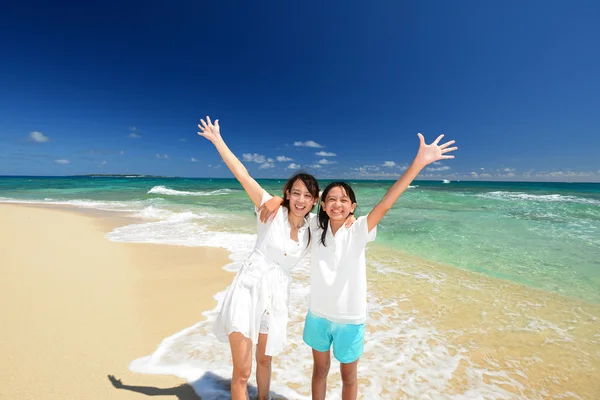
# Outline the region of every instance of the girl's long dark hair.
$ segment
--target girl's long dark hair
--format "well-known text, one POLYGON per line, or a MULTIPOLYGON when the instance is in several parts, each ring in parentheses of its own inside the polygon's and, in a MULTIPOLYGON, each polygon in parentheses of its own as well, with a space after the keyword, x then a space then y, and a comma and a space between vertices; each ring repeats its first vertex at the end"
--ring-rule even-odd
MULTIPOLYGON (((290 209, 289 199, 288 201, 287 197, 287 193, 291 191, 294 184, 297 180, 301 180, 304 184, 309 192, 313 196, 314 200, 319 198, 319 191, 320 191, 318 183, 314 176, 303 172, 298 172, 288 179, 286 183, 283 188, 283 199, 282 206, 286 208, 289 213, 290 209)), ((306 214, 305 219, 308 219, 308 215, 314 209, 314 205, 311 205, 310 211, 306 214)), ((310 228, 309 231, 309 237, 307 245, 308 247, 310 245, 311 237, 310 228)))
POLYGON ((354 192, 350 185, 346 182, 341 181, 337 181, 329 184, 323 191, 319 205, 318 216, 318 225, 322 230, 322 234, 320 240, 324 247, 325 245, 326 247, 325 240, 329 223, 329 217, 321 205, 326 202, 327 196, 330 191, 335 187, 341 187, 345 192, 345 193, 350 199, 352 204, 356 203, 356 197, 354 192))

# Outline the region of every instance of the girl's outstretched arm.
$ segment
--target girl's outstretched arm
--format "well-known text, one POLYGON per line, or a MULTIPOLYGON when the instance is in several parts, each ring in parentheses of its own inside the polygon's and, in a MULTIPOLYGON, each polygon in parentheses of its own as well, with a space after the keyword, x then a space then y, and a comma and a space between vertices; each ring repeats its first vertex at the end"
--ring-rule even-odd
POLYGON ((368 225, 368 230, 371 231, 392 207, 397 200, 425 166, 433 162, 443 159, 452 159, 455 155, 444 155, 447 153, 457 150, 459 147, 448 147, 456 142, 452 140, 441 145, 437 145, 444 135, 440 135, 432 144, 427 145, 422 134, 418 133, 420 141, 420 146, 417 155, 409 167, 405 172, 392 186, 386 193, 382 199, 373 209, 368 215, 367 219, 368 225))
POLYGON ((225 163, 237 179, 242 185, 248 195, 256 207, 260 207, 264 190, 249 174, 247 170, 237 157, 231 151, 225 143, 220 134, 219 120, 216 119, 214 126, 208 116, 206 118, 207 122, 201 119, 201 124, 197 124, 200 130, 199 135, 204 137, 213 143, 225 163))

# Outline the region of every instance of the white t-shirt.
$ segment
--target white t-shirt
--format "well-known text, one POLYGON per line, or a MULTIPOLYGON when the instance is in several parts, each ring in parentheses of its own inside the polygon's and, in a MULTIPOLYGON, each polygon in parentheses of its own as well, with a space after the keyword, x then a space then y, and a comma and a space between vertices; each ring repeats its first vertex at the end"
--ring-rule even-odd
POLYGON ((376 226, 369 233, 368 228, 367 216, 357 218, 356 222, 349 228, 343 226, 333 235, 329 224, 325 240, 326 246, 321 243, 322 230, 318 226, 317 218, 311 219, 311 287, 309 309, 315 315, 335 322, 349 324, 360 324, 366 322, 367 310, 367 287, 365 249, 367 243, 374 240, 376 236, 376 226))

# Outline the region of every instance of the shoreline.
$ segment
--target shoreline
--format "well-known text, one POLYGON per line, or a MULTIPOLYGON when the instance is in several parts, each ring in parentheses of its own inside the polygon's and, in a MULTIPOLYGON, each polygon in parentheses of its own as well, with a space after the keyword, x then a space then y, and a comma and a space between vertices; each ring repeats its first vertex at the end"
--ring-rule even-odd
MULTIPOLYGON (((600 306, 567 296, 488 276, 480 273, 433 262, 373 244, 366 257, 375 263, 385 263, 391 259, 398 265, 395 269, 369 273, 369 293, 380 298, 399 300, 394 307, 387 305, 370 313, 369 336, 380 338, 379 344, 365 352, 362 365, 377 365, 385 361, 385 355, 377 352, 377 346, 392 347, 401 354, 410 354, 416 350, 409 344, 417 338, 421 347, 412 361, 434 354, 433 358, 423 363, 421 370, 432 374, 440 366, 463 354, 465 358, 446 388, 458 394, 466 390, 475 370, 482 369, 492 374, 508 374, 495 390, 504 387, 512 395, 534 396, 543 391, 562 396, 570 390, 587 399, 599 389, 593 378, 600 365, 593 349, 597 340, 600 306), (404 339, 398 343, 394 335, 381 339, 381 334, 396 326, 405 326, 399 333, 404 339), (431 350, 445 348, 448 352, 444 357, 431 350), (411 336, 412 332, 422 332, 425 327, 425 336, 411 336), (409 322, 418 315, 414 326, 409 322)), ((107 382, 106 373, 96 384, 109 385, 110 395, 89 398, 125 398, 131 392, 158 395, 189 396, 181 398, 198 399, 191 385, 176 377, 133 373, 126 369, 130 362, 140 357, 164 352, 162 341, 206 318, 198 318, 200 309, 188 305, 203 295, 203 311, 214 310, 214 296, 231 282, 232 274, 221 268, 230 261, 225 250, 208 247, 111 242, 103 236, 116 227, 139 222, 139 218, 123 213, 61 205, 8 205, 27 213, 54 213, 60 221, 61 233, 66 232, 59 215, 72 216, 83 220, 105 244, 95 244, 102 248, 113 247, 127 253, 129 292, 127 302, 141 321, 129 334, 136 339, 152 331, 157 333, 145 348, 134 354, 130 342, 124 350, 130 352, 125 363, 115 366, 111 374, 122 380, 124 397, 114 397, 118 381, 107 382), (213 286, 206 282, 197 282, 207 277, 198 270, 198 252, 203 249, 209 252, 222 251, 227 259, 214 269, 224 274, 224 279, 215 279, 213 286), (167 299, 161 293, 169 294, 167 299)), ((295 385, 284 372, 294 365, 303 380, 310 375, 308 366, 298 362, 298 356, 306 356, 304 349, 297 353, 301 342, 291 344, 288 354, 277 358, 272 381, 295 385)), ((412 374, 403 362, 397 365, 400 375, 396 381, 389 376, 374 384, 387 394, 387 388, 404 388, 412 382, 412 374)), ((218 375, 226 376, 228 372, 224 366, 227 349, 219 347, 202 354, 221 368, 212 379, 213 383, 226 384, 218 375)), ((174 357, 197 357, 196 350, 192 353, 180 352, 179 343, 187 349, 185 333, 171 349, 174 357)), ((302 324, 300 314, 289 326, 292 339, 302 336, 297 331, 302 324)), ((210 328, 204 325, 190 330, 196 334, 210 335, 210 328)), ((362 390, 368 390, 372 382, 365 382, 362 390)), ((46 229, 38 224, 29 228, 40 230, 46 229)), ((396 365, 397 359, 388 359, 389 365, 396 365)), ((331 379, 337 379, 337 373, 332 370, 331 379)), ((298 283, 307 282, 305 273, 298 283)), ((5 207, 0 203, 0 218, 5 207)))
POLYGON ((128 365, 136 358, 152 354, 163 339, 206 318, 201 313, 215 308, 216 300, 212 297, 230 284, 233 275, 222 268, 230 262, 227 250, 215 248, 112 242, 103 236, 112 229, 134 219, 114 213, 68 207, 2 203, 0 207, 1 230, 3 239, 0 243, 0 262, 3 278, 0 282, 0 326, 4 326, 0 348, 5 361, 0 369, 0 398, 31 399, 59 399, 74 398, 97 399, 139 399, 141 394, 170 394, 188 399, 198 398, 191 387, 181 379, 171 376, 148 375, 129 372, 128 365))
MULTIPOLYGON (((600 307, 600 303, 557 290, 548 290, 504 277, 497 274, 489 273, 427 259, 386 245, 376 241, 368 245, 372 252, 390 252, 399 256, 398 258, 405 262, 414 263, 428 268, 435 267, 450 273, 455 273, 461 276, 484 280, 488 282, 497 282, 501 285, 507 285, 541 295, 554 297, 558 300, 580 303, 593 307, 600 307)), ((69 204, 46 204, 42 202, 25 203, 5 201, 0 203, 0 207, 6 205, 29 208, 59 210, 66 212, 92 217, 97 225, 107 233, 118 227, 138 223, 146 223, 147 221, 131 215, 134 211, 105 210, 85 207, 80 207, 69 204)), ((133 245, 168 246, 176 248, 188 248, 191 246, 157 243, 135 242, 114 242, 133 245)), ((193 248, 204 247, 214 249, 216 247, 204 246, 193 246, 193 248)), ((227 264, 231 263, 230 259, 227 264)))

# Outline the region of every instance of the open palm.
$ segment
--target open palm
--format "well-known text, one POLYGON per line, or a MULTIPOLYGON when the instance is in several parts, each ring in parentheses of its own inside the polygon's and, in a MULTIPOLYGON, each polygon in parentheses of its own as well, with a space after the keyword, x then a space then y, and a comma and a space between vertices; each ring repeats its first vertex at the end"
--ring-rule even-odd
POLYGON ((198 126, 199 130, 198 135, 202 136, 214 143, 215 140, 221 137, 220 132, 219 121, 215 119, 215 124, 213 125, 209 116, 206 117, 207 122, 203 119, 199 120, 202 122, 198 126))
POLYGON ((419 164, 424 166, 439 160, 446 159, 450 159, 454 158, 454 155, 446 155, 446 153, 452 152, 458 149, 458 147, 448 147, 456 142, 453 140, 449 141, 441 145, 437 145, 444 136, 443 134, 437 137, 435 141, 428 145, 425 140, 422 134, 418 132, 418 136, 420 140, 420 146, 415 161, 419 164))

